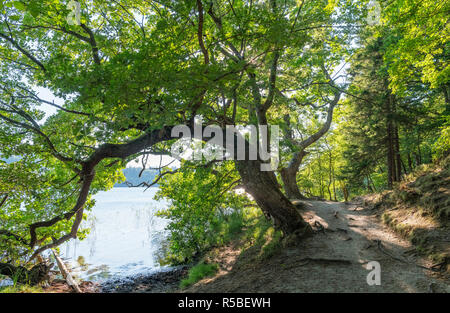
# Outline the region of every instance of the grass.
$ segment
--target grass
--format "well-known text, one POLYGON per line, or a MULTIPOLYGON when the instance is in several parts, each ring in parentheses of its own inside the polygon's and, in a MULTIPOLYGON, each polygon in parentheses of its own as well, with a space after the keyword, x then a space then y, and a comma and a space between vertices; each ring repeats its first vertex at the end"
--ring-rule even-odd
POLYGON ((266 219, 263 215, 258 212, 254 212, 256 213, 252 220, 252 222, 248 224, 240 239, 242 240, 242 251, 240 259, 246 261, 242 263, 254 264, 254 262, 260 262, 270 258, 281 250, 282 246, 282 236, 281 231, 275 230, 271 222, 266 219))
POLYGON ((266 243, 262 246, 260 257, 263 260, 268 259, 273 256, 277 254, 282 248, 282 236, 280 231, 275 231, 272 227, 271 230, 266 238, 268 238, 267 239, 266 243))
POLYGON ((225 241, 230 241, 235 239, 241 235, 244 227, 246 223, 246 216, 243 214, 238 214, 234 213, 229 216, 229 219, 227 227, 227 232, 225 236, 225 241))
POLYGON ((212 276, 218 271, 219 267, 217 264, 206 264, 202 262, 193 267, 189 270, 189 273, 187 278, 182 280, 180 284, 180 288, 185 288, 190 286, 194 284, 204 278, 212 276))
POLYGON ((22 285, 16 284, 15 286, 11 286, 3 287, 0 288, 0 293, 42 293, 44 292, 42 288, 39 286, 22 285))
MULTIPOLYGON (((18 277, 12 277, 13 285, 11 286, 0 287, 0 293, 43 293, 44 291, 41 286, 37 285, 38 286, 31 286, 26 284, 22 284, 17 282, 18 277)), ((9 276, 0 275, 0 280, 7 279, 8 277, 9 276)))
POLYGON ((204 278, 214 276, 217 272, 219 268, 217 256, 221 248, 233 243, 239 242, 239 245, 242 247, 240 256, 238 257, 240 265, 250 265, 256 262, 261 262, 277 254, 282 249, 282 232, 274 229, 271 221, 267 220, 257 207, 248 207, 240 212, 235 212, 226 216, 217 223, 215 231, 216 237, 213 238, 209 248, 202 252, 198 258, 199 262, 189 270, 187 278, 181 280, 179 287, 183 289, 193 285, 204 278))
POLYGON ((186 288, 196 283, 204 278, 214 276, 217 272, 220 266, 215 262, 221 262, 217 258, 220 248, 232 242, 238 242, 242 248, 238 260, 239 266, 250 266, 256 262, 261 262, 271 257, 279 252, 282 247, 282 236, 281 232, 274 229, 271 222, 266 219, 256 208, 248 208, 243 215, 230 215, 225 228, 226 235, 224 242, 205 252, 200 262, 189 270, 188 277, 184 279, 180 282, 180 288, 186 288))

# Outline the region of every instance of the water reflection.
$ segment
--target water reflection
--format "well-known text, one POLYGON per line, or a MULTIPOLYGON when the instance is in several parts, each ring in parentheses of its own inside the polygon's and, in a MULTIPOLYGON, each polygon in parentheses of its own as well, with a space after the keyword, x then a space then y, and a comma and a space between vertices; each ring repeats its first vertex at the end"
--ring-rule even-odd
POLYGON ((154 215, 158 210, 165 207, 168 203, 153 201, 153 197, 158 188, 150 188, 145 192, 140 188, 114 188, 110 191, 100 193, 95 196, 96 204, 87 220, 83 221, 82 227, 91 227, 91 232, 83 241, 73 240, 61 248, 61 255, 72 267, 74 275, 84 279, 97 280, 114 277, 121 277, 154 270, 158 268, 157 253, 166 234, 164 229, 168 221, 154 215))

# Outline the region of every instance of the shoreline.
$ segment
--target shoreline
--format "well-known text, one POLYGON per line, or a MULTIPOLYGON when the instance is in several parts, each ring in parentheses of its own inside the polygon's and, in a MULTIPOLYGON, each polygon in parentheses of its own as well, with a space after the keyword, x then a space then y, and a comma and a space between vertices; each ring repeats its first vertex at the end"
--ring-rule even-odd
MULTIPOLYGON (((124 277, 108 279, 104 281, 97 281, 81 280, 78 284, 83 293, 159 293, 176 292, 181 289, 179 288, 180 282, 187 274, 190 267, 187 265, 181 265, 160 271, 149 273, 144 273, 126 276, 124 277)), ((39 287, 33 292, 44 293, 76 293, 67 283, 64 279, 54 278, 48 286, 39 287)), ((2 287, 9 287, 9 284, 2 287)))
MULTIPOLYGON (((150 273, 145 273, 127 276, 119 278, 113 278, 98 282, 94 281, 83 281, 79 282, 79 286, 83 293, 157 293, 178 292, 181 279, 185 277, 189 269, 189 266, 184 265, 171 268, 166 270, 150 273)), ((62 279, 54 279, 49 286, 42 287, 42 291, 46 293, 74 293, 74 290, 62 279)))
POLYGON ((186 265, 169 268, 171 269, 145 274, 140 274, 119 278, 115 278, 98 283, 98 288, 97 292, 102 293, 157 293, 174 292, 179 289, 179 284, 182 278, 186 276, 189 267, 186 265))

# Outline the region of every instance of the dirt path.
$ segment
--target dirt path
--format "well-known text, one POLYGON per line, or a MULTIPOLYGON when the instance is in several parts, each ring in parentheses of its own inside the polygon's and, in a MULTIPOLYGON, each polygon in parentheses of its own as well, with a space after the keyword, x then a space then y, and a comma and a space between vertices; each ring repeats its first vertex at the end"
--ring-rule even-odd
POLYGON ((420 266, 429 267, 433 265, 425 260, 410 253, 413 248, 409 242, 401 238, 379 222, 375 212, 361 207, 355 204, 349 205, 343 203, 312 201, 308 201, 306 210, 301 213, 305 218, 318 232, 313 236, 292 247, 285 248, 278 254, 262 262, 246 262, 240 253, 239 247, 227 247, 222 249, 218 256, 222 268, 215 277, 205 279, 184 291, 188 292, 450 292, 450 282, 434 273, 419 267, 420 266), (381 285, 368 286, 366 279, 370 271, 366 267, 369 261, 378 261, 381 266, 381 285))

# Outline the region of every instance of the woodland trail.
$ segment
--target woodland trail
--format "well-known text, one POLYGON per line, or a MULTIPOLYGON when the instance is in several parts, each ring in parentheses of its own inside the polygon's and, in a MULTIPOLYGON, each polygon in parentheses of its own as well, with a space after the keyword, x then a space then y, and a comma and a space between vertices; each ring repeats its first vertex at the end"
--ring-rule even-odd
POLYGON ((431 262, 414 255, 414 247, 407 241, 380 223, 375 211, 362 207, 355 203, 350 204, 322 201, 306 201, 306 208, 300 212, 316 231, 314 235, 303 240, 294 246, 284 248, 277 254, 261 262, 249 262, 241 251, 238 245, 222 248, 215 259, 222 267, 216 276, 204 279, 193 286, 183 291, 188 292, 390 292, 419 292, 423 293, 436 292, 450 292, 450 281, 427 269, 432 266, 431 262), (370 271, 366 268, 369 261, 378 261, 381 266, 381 285, 369 286, 366 279, 370 271))

